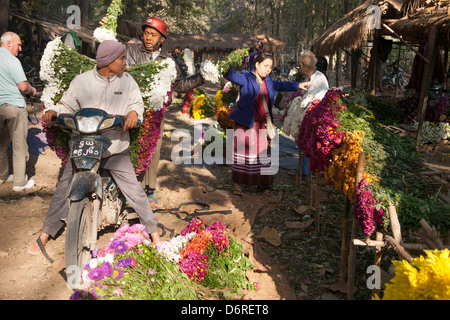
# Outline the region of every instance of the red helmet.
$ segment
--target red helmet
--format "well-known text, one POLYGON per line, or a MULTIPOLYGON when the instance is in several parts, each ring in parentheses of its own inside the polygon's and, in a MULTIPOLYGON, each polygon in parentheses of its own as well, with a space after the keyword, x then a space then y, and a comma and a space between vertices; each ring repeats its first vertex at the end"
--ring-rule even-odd
POLYGON ((142 29, 145 30, 145 28, 150 27, 155 29, 159 32, 165 37, 167 37, 167 26, 165 22, 159 18, 157 17, 149 17, 146 21, 142 26, 142 29))

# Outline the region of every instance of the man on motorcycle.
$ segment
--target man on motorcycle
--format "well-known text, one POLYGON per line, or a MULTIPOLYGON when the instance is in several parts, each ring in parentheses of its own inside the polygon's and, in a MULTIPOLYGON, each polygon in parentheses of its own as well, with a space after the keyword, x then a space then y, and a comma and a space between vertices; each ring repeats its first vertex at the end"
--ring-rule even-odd
MULTIPOLYGON (((144 106, 140 90, 132 76, 125 72, 126 61, 125 54, 126 46, 117 41, 111 40, 106 40, 99 45, 96 56, 97 64, 93 69, 75 77, 59 102, 53 109, 46 110, 42 119, 50 127, 52 118, 62 113, 68 113, 73 114, 81 108, 96 107, 110 114, 126 115, 123 129, 106 131, 101 134, 111 141, 111 145, 104 154, 100 166, 109 170, 117 185, 140 218, 140 222, 146 226, 146 230, 155 244, 160 241, 157 226, 158 222, 151 208, 145 193, 137 179, 130 159, 129 148, 130 140, 128 130, 136 126, 139 120, 143 119, 144 106)), ((50 237, 54 237, 64 224, 62 220, 68 217, 68 207, 66 191, 72 174, 72 164, 69 160, 65 166, 63 174, 58 183, 53 197, 40 235, 36 242, 32 243, 27 252, 33 254, 40 254, 50 237)))

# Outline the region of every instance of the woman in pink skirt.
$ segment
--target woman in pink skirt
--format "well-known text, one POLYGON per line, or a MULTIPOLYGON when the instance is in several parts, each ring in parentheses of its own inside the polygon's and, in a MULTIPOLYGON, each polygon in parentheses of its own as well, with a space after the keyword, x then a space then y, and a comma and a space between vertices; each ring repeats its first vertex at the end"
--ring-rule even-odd
POLYGON ((270 54, 259 52, 254 61, 255 71, 243 71, 239 73, 233 69, 229 70, 225 78, 240 86, 240 95, 235 107, 229 116, 234 122, 234 159, 232 168, 233 194, 242 195, 241 185, 256 186, 260 189, 273 189, 274 176, 272 170, 270 145, 266 133, 266 108, 273 123, 272 109, 276 91, 299 91, 299 82, 285 82, 273 81, 270 76, 273 64, 273 60, 270 54))

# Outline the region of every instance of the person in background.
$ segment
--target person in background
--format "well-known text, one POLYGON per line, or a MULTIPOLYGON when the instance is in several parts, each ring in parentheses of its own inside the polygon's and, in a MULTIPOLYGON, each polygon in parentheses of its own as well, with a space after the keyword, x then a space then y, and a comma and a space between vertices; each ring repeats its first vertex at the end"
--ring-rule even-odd
POLYGON ((271 162, 270 145, 265 131, 266 121, 266 105, 273 123, 272 109, 276 91, 299 91, 299 82, 283 82, 273 81, 270 76, 273 64, 273 59, 271 55, 263 52, 259 52, 254 61, 254 72, 243 71, 239 73, 234 69, 230 69, 225 76, 226 79, 240 86, 240 95, 235 107, 229 116, 234 122, 234 160, 232 168, 233 192, 234 195, 242 195, 241 185, 245 185, 256 186, 260 189, 269 189, 273 190, 274 175, 271 166, 271 162))
MULTIPOLYGON (((126 55, 127 65, 131 66, 137 64, 142 64, 151 61, 166 59, 174 59, 177 71, 177 75, 173 85, 173 91, 183 93, 185 93, 204 84, 204 80, 199 73, 193 75, 188 77, 184 76, 179 64, 163 45, 167 37, 167 25, 163 20, 157 17, 149 17, 142 25, 143 35, 141 44, 127 44, 126 55)), ((162 141, 164 122, 164 118, 161 123, 161 129, 157 146, 152 156, 149 167, 145 174, 141 175, 139 178, 142 182, 149 198, 154 198, 154 193, 156 189, 156 181, 162 141)), ((100 24, 105 24, 108 18, 106 15, 100 22, 100 24)))
POLYGON ((26 165, 29 157, 27 141, 28 129, 28 114, 25 100, 22 94, 34 96, 37 90, 31 86, 27 79, 21 64, 17 57, 21 49, 21 39, 16 33, 8 31, 1 36, 0 59, 0 164, 0 184, 13 181, 13 190, 18 192, 32 188, 35 182, 26 175, 26 165), (12 159, 13 175, 9 175, 8 148, 12 141, 12 159))
MULTIPOLYGON (((299 61, 300 71, 307 77, 309 81, 300 83, 300 88, 307 91, 305 94, 314 90, 320 90, 324 89, 327 90, 329 89, 329 85, 326 77, 321 71, 317 70, 317 59, 313 52, 306 52, 299 57, 299 61)), ((309 171, 309 162, 307 157, 303 157, 302 168, 302 175, 308 175, 309 171)))

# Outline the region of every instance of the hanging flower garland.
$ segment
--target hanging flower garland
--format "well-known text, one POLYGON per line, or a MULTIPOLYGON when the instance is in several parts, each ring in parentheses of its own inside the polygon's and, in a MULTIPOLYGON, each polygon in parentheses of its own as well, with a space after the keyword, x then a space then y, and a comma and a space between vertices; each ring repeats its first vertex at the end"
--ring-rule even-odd
MULTIPOLYGON (((350 132, 345 132, 342 141, 341 147, 334 149, 331 154, 331 158, 325 168, 324 175, 325 179, 330 182, 333 183, 337 190, 340 190, 344 195, 348 197, 351 202, 355 202, 355 184, 356 168, 358 161, 359 154, 364 151, 361 145, 364 135, 364 131, 354 131, 350 132)), ((375 179, 369 174, 364 171, 364 175, 366 182, 370 183, 375 179)))
POLYGON ((358 222, 360 226, 363 233, 367 235, 371 235, 375 230, 377 226, 383 222, 384 218, 384 208, 377 208, 378 200, 373 195, 369 188, 369 183, 364 177, 357 186, 354 204, 354 216, 358 222))
POLYGON ((325 167, 328 163, 331 156, 331 152, 342 144, 342 140, 344 133, 338 130, 340 125, 338 121, 338 111, 346 108, 341 99, 341 91, 332 89, 327 92, 321 101, 314 100, 306 112, 299 129, 298 140, 299 147, 310 161, 311 170, 314 172, 324 171, 325 167))

